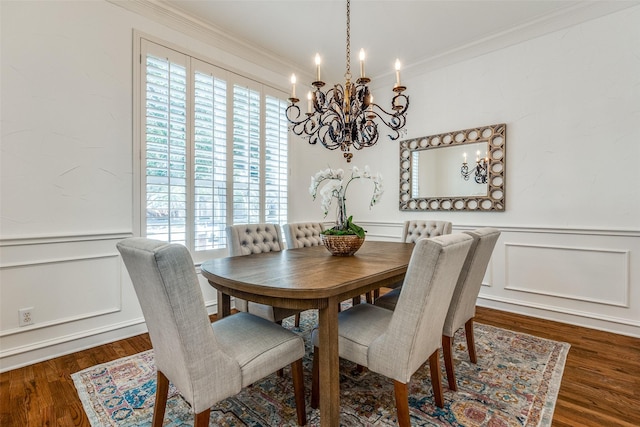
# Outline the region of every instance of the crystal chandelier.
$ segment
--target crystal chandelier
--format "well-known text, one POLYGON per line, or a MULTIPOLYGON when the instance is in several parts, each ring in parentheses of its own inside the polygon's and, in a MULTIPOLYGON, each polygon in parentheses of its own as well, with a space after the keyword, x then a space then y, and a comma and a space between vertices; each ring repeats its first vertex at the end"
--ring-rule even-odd
POLYGON ((291 129, 296 135, 308 138, 310 144, 320 143, 330 150, 340 149, 345 159, 350 162, 353 155, 350 151, 351 146, 358 150, 375 145, 379 137, 378 123, 382 121, 391 131, 390 140, 397 140, 406 123, 406 114, 409 104, 409 97, 403 93, 407 88, 400 83, 400 61, 395 60, 396 82, 393 88, 394 95, 391 102, 391 113, 385 110, 373 101, 373 97, 367 85, 372 80, 365 76, 364 50, 360 50, 360 76, 353 84, 350 66, 350 0, 347 0, 346 41, 346 59, 345 86, 337 84, 323 92, 324 83, 320 77, 320 56, 316 53, 316 81, 312 82, 313 89, 307 93, 307 112, 303 114, 297 104, 300 100, 296 96, 296 78, 294 74, 291 79, 292 91, 290 99, 291 104, 286 108, 286 115, 291 129))

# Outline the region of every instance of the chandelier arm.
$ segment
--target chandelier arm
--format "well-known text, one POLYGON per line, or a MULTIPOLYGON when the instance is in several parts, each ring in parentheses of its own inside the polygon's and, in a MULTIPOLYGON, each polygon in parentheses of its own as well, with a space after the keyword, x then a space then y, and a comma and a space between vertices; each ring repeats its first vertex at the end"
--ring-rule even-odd
MULTIPOLYGON (((377 104, 373 103, 367 111, 372 116, 374 116, 387 126, 393 133, 388 137, 392 140, 397 140, 400 136, 400 132, 404 127, 406 123, 406 114, 402 111, 391 113, 385 110, 377 104)), ((406 112, 406 106, 403 111, 406 112)), ((408 97, 407 99, 407 107, 408 105, 408 97)))

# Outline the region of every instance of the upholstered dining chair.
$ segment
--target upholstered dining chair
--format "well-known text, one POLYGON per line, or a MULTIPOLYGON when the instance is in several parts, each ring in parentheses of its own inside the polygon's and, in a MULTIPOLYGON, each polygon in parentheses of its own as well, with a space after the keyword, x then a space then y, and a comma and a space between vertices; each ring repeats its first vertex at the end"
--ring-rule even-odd
MULTIPOLYGON (((452 230, 452 223, 448 221, 426 220, 408 220, 404 222, 402 237, 402 242, 407 243, 415 243, 418 239, 427 238, 451 234, 452 230)), ((378 299, 380 292, 378 288, 367 295, 367 303, 374 303, 378 299)), ((398 296, 402 282, 399 282, 388 287, 393 288, 391 296, 392 295, 398 296)))
POLYGON ((324 231, 324 227, 322 223, 310 222, 301 222, 299 223, 289 223, 284 225, 283 229, 288 248, 297 248, 317 246, 321 246, 323 243, 321 239, 320 234, 324 231))
POLYGON ((475 348, 473 321, 475 316, 476 303, 482 283, 485 274, 496 243, 501 233, 498 229, 488 227, 465 232, 472 237, 474 241, 465 262, 456 286, 443 328, 442 343, 445 365, 449 388, 453 391, 457 390, 452 353, 452 348, 455 332, 464 325, 469 358, 472 363, 477 363, 477 358, 475 348))
MULTIPOLYGON (((270 224, 239 224, 226 227, 227 237, 227 241, 230 256, 242 256, 259 253, 280 251, 285 249, 279 224, 270 224)), ((235 298, 235 306, 239 311, 248 312, 264 318, 273 322, 280 322, 286 318, 300 313, 300 310, 282 308, 254 302, 249 302, 243 299, 235 298)))
POLYGON ((153 347, 157 369, 157 386, 152 425, 158 427, 162 426, 170 382, 176 386, 195 414, 195 427, 209 426, 210 407, 217 402, 240 392, 242 388, 286 366, 291 364, 298 424, 306 424, 302 360, 305 352, 302 338, 278 325, 248 313, 240 313, 210 323, 194 264, 186 246, 142 238, 128 238, 117 244, 132 281, 142 309, 153 347))
MULTIPOLYGON (((438 353, 441 341, 442 329, 458 277, 473 239, 465 234, 453 234, 417 241, 411 257, 396 310, 392 311, 370 304, 359 304, 340 313, 338 317, 339 356, 393 380, 399 426, 409 426, 408 384, 412 375, 428 359, 430 363, 431 380, 436 404, 442 408, 444 404, 438 353)), ((317 330, 312 333, 312 342, 314 346, 314 356, 311 407, 317 407, 319 394, 318 385, 319 367, 317 358, 319 339, 317 330)))
MULTIPOLYGON (((496 243, 500 235, 500 230, 493 228, 482 228, 464 232, 474 239, 457 281, 451 303, 449 307, 442 334, 442 345, 448 384, 451 390, 457 390, 452 353, 453 339, 456 331, 464 325, 469 356, 472 363, 477 363, 473 326, 473 319, 475 315, 476 302, 486 270, 496 243)), ((375 303, 378 306, 392 310, 397 306, 399 293, 394 290, 378 298, 375 303)))

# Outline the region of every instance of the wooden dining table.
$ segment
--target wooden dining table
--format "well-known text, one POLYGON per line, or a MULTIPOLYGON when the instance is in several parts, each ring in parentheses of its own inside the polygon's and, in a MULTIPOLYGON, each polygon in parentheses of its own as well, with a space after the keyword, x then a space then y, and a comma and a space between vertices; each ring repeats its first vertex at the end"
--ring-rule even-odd
POLYGON ((399 282, 404 278, 413 249, 414 243, 383 242, 367 240, 355 255, 347 257, 332 256, 324 246, 319 246, 208 260, 201 264, 201 273, 218 292, 218 315, 223 317, 231 314, 230 296, 279 307, 298 309, 318 309, 319 355, 320 422, 322 426, 340 426, 340 395, 338 339, 338 308, 341 301, 357 297, 372 290, 399 282))

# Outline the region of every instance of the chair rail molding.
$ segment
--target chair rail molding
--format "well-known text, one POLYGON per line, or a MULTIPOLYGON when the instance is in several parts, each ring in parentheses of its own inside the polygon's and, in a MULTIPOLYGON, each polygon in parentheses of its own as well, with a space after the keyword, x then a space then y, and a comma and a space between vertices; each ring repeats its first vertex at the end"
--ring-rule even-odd
MULTIPOLYGON (((640 337, 640 238, 640 230, 632 229, 589 227, 558 227, 519 225, 481 224, 456 224, 453 215, 439 215, 429 214, 429 219, 444 219, 453 221, 453 233, 489 226, 500 229, 502 234, 495 248, 485 276, 478 300, 479 305, 622 334, 640 337)), ((400 241, 403 221, 361 221, 359 223, 368 231, 368 239, 400 241)), ((424 218, 424 215, 412 215, 411 218, 424 218)))

